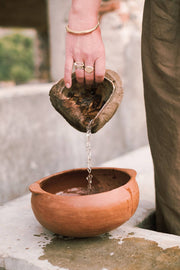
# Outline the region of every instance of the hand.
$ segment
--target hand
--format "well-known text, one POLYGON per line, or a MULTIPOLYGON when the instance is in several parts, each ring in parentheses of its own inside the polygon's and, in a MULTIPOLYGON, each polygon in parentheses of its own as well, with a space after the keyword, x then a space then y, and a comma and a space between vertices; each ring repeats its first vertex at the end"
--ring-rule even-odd
POLYGON ((93 66, 95 70, 91 73, 88 73, 83 70, 76 69, 76 78, 79 83, 84 83, 84 79, 87 85, 93 84, 94 79, 98 84, 104 80, 105 70, 105 51, 104 46, 101 35, 100 26, 96 30, 91 33, 80 35, 72 34, 67 32, 66 39, 66 59, 65 64, 64 79, 66 87, 70 88, 72 84, 72 80, 71 78, 73 63, 76 62, 80 62, 84 63, 85 67, 88 66, 93 66))

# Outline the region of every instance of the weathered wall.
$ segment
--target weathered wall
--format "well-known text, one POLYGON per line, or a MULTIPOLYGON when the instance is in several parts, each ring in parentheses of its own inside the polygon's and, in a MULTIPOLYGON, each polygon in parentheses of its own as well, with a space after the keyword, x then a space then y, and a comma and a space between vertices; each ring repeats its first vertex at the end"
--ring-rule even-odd
POLYGON ((63 77, 64 72, 65 54, 65 26, 68 22, 68 15, 70 7, 71 1, 69 0, 48 0, 48 4, 49 24, 50 48, 50 66, 51 76, 52 80, 58 80, 62 77, 63 77))
MULTIPOLYGON (((106 67, 115 70, 120 76, 123 82, 124 96, 122 103, 116 116, 121 124, 119 127, 114 128, 114 132, 117 132, 123 141, 124 145, 126 145, 126 151, 137 148, 139 146, 147 142, 146 125, 143 91, 143 88, 141 62, 141 31, 139 25, 135 24, 131 21, 127 22, 124 27, 116 11, 104 16, 101 23, 101 29, 106 51, 106 67), (123 133, 121 128, 121 127, 123 127, 123 133)), ((119 150, 121 153, 122 146, 120 146, 119 150)))
POLYGON ((66 169, 85 165, 84 160, 84 148, 82 134, 81 135, 70 127, 55 111, 51 106, 49 101, 48 92, 50 85, 42 85, 38 86, 26 86, 16 87, 10 90, 0 90, 0 140, 1 144, 0 155, 0 203, 7 200, 14 198, 28 191, 28 185, 38 179, 51 173, 66 169))

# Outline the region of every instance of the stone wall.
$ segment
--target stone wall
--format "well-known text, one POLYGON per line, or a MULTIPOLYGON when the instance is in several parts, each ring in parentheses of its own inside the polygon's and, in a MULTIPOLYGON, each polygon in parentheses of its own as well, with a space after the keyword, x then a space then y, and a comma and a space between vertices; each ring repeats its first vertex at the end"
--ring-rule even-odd
POLYGON ((85 165, 84 158, 85 156, 84 151, 83 136, 74 130, 67 124, 63 118, 59 116, 51 106, 49 101, 48 92, 51 85, 13 87, 15 89, 3 90, 0 91, 0 117, 1 121, 0 136, 1 145, 0 158, 0 173, 1 171, 0 183, 1 187, 0 192, 0 203, 16 197, 23 194, 28 191, 28 185, 42 177, 52 173, 66 169, 85 165))
POLYGON ((48 6, 49 22, 49 26, 50 48, 50 67, 51 77, 54 81, 58 80, 62 77, 63 77, 64 72, 65 54, 65 26, 68 22, 68 15, 70 7, 71 1, 69 0, 65 0, 61 1, 57 0, 48 0, 48 6))

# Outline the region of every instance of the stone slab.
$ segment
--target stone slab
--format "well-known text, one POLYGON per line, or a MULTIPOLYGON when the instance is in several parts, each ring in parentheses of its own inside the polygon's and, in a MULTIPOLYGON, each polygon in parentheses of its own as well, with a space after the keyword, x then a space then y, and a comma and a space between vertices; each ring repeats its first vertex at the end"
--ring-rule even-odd
POLYGON ((26 195, 0 206, 0 215, 1 219, 0 226, 0 269, 11 270, 63 270, 67 269, 72 270, 115 270, 132 270, 136 269, 141 270, 150 270, 154 269, 165 270, 180 270, 180 237, 174 235, 166 234, 144 229, 137 227, 149 214, 153 212, 155 207, 154 200, 153 167, 149 147, 143 147, 133 152, 101 165, 101 166, 134 168, 138 171, 137 179, 140 190, 140 204, 134 216, 127 222, 115 230, 95 238, 75 239, 65 237, 57 236, 43 228, 36 220, 32 212, 30 202, 30 194, 26 195))

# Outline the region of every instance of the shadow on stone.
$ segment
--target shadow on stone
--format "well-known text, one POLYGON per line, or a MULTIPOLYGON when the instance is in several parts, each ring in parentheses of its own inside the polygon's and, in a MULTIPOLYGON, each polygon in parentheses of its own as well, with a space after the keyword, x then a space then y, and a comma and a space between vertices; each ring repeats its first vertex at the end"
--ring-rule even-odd
POLYGON ((137 227, 150 230, 157 231, 156 228, 156 216, 155 212, 152 212, 149 216, 144 219, 141 223, 139 223, 137 227))

